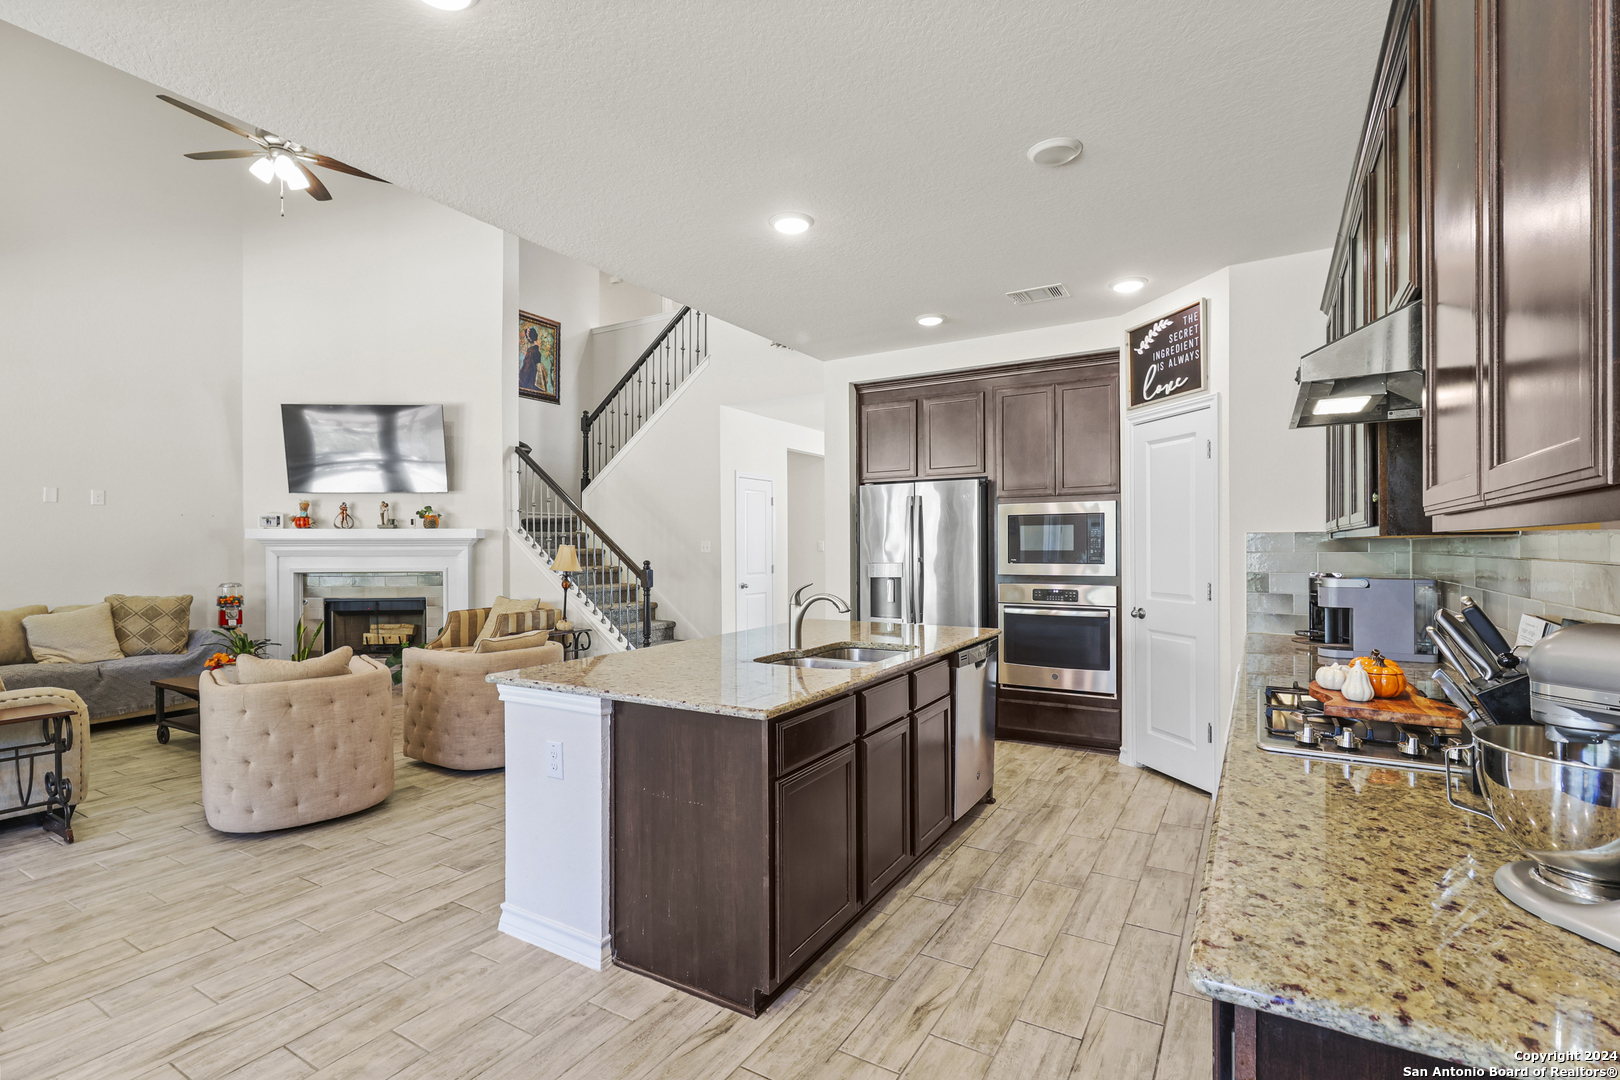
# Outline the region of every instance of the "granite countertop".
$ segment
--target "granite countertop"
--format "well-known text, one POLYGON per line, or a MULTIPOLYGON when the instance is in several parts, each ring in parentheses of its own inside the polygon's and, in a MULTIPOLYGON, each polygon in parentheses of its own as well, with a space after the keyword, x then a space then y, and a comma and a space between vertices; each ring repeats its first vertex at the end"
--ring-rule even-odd
POLYGON ((854 669, 814 669, 756 663, 756 658, 788 651, 789 629, 787 624, 494 674, 487 679, 495 683, 759 719, 768 719, 847 692, 863 684, 907 670, 999 636, 997 629, 808 619, 803 624, 803 648, 810 649, 838 642, 907 647, 891 659, 854 669))
POLYGON ((1532 916, 1499 895, 1491 879, 1498 868, 1521 854, 1494 824, 1448 806, 1443 776, 1367 767, 1318 762, 1264 752, 1256 746, 1256 700, 1236 703, 1211 832, 1188 972, 1195 986, 1212 997, 1473 1066, 1525 1066, 1514 1052, 1595 1050, 1620 1051, 1620 955, 1532 916))

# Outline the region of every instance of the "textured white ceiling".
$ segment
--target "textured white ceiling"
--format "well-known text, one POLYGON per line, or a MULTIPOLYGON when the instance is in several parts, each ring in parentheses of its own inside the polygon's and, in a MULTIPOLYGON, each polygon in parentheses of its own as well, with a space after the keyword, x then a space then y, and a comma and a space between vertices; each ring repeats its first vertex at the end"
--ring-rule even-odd
MULTIPOLYGON (((1333 239, 1387 10, 1387 0, 1025 0, 758 3, 488 0, 453 15, 407 0, 0 0, 1 18, 178 93, 313 147, 514 233, 823 359, 1116 314, 1228 264, 1327 246, 1333 239), (1033 167, 1022 156, 1032 142, 1059 134, 1083 139, 1085 155, 1059 170, 1033 167), (1074 298, 1014 309, 1006 290, 1064 281, 1074 298), (786 239, 768 228, 769 215, 799 209, 817 220, 808 235, 786 239), (1151 279, 1145 293, 1122 299, 1106 284, 1128 274, 1151 279), (920 312, 945 312, 946 325, 926 332, 912 321, 920 312)), ((199 129, 198 149, 232 145, 199 129)))

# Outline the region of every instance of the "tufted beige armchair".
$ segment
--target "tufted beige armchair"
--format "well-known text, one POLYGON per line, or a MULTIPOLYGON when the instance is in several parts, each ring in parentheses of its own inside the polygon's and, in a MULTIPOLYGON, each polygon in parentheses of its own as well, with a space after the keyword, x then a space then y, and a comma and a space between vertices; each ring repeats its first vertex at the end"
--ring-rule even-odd
POLYGON ((408 648, 404 654, 404 706, 403 751, 407 757, 457 770, 504 768, 504 708, 495 685, 485 681, 490 673, 563 662, 564 655, 561 643, 549 642, 534 648, 482 653, 408 648))
POLYGON ((210 826, 223 832, 254 833, 289 828, 340 817, 379 804, 393 791, 392 676, 386 665, 372 658, 356 656, 346 675, 295 681, 238 685, 229 667, 205 673, 200 677, 201 783, 205 815, 210 826))

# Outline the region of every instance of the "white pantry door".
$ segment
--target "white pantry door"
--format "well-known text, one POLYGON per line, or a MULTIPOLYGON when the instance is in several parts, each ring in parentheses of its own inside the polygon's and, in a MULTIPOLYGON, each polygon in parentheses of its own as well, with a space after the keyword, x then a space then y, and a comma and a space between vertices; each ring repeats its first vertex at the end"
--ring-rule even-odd
POLYGON ((735 515, 736 537, 735 553, 736 631, 742 631, 772 625, 774 621, 774 556, 775 552, 774 483, 771 478, 737 472, 735 482, 735 515))
POLYGON ((1125 621, 1126 704, 1134 761, 1212 793, 1216 784, 1217 610, 1214 586, 1217 574, 1217 423, 1213 399, 1207 399, 1192 408, 1131 423, 1129 493, 1132 542, 1126 572, 1128 617, 1125 621))

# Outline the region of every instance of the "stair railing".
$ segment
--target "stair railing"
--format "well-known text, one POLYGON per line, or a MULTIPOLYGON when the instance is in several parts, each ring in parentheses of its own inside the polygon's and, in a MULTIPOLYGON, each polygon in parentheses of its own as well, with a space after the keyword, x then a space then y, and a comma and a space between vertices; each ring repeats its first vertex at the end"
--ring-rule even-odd
POLYGON ((581 423, 583 447, 581 485, 582 492, 707 356, 707 320, 704 314, 683 306, 595 408, 583 414, 581 423))
POLYGON ((561 544, 575 545, 583 570, 568 575, 578 594, 625 635, 632 648, 651 646, 653 612, 650 591, 653 584, 653 571, 648 560, 638 564, 594 522, 552 477, 531 457, 529 446, 521 443, 514 449, 518 463, 517 513, 519 528, 553 560, 561 544))

